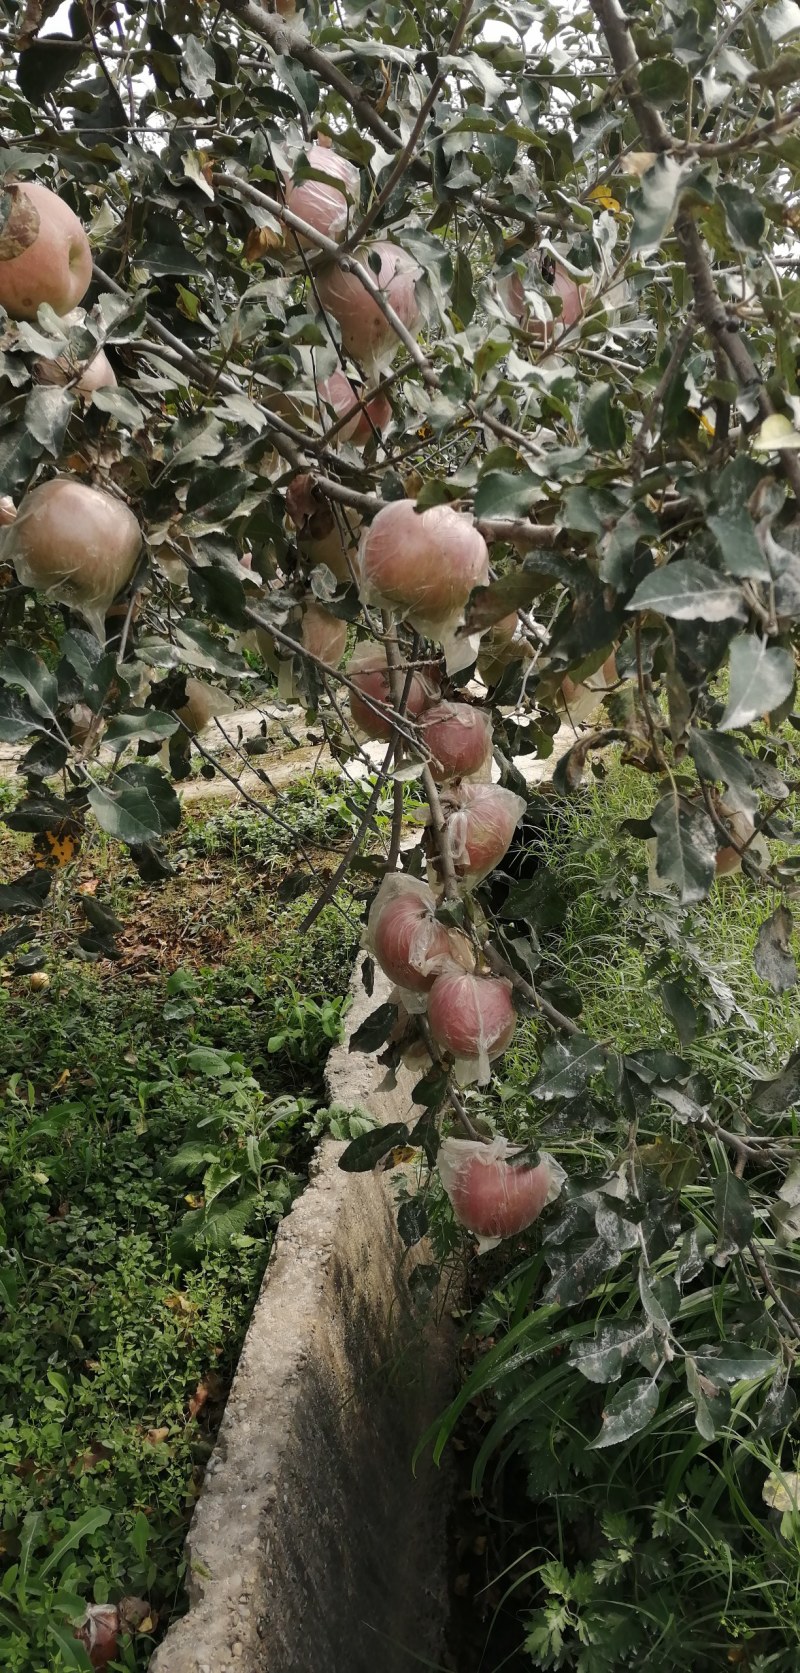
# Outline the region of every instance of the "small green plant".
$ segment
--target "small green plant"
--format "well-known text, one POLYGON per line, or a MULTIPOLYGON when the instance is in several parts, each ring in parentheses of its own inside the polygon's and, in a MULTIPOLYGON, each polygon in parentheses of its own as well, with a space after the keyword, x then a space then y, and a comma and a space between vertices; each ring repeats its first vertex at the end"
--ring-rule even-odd
POLYGON ((290 983, 290 992, 278 1000, 275 1008, 273 1032, 268 1036, 267 1049, 270 1053, 283 1053, 292 1061, 303 1065, 315 1064, 341 1038, 343 1017, 346 1001, 340 998, 319 1001, 302 996, 290 983))
POLYGON ((93 1507, 70 1523, 55 1544, 50 1543, 44 1516, 33 1510, 23 1520, 16 1543, 16 1558, 0 1578, 0 1650, 4 1655, 3 1666, 7 1673, 29 1673, 34 1666, 85 1671, 91 1668, 89 1657, 75 1635, 74 1628, 84 1615, 85 1603, 76 1591, 83 1578, 79 1557, 83 1540, 107 1526, 111 1513, 101 1507, 93 1507))

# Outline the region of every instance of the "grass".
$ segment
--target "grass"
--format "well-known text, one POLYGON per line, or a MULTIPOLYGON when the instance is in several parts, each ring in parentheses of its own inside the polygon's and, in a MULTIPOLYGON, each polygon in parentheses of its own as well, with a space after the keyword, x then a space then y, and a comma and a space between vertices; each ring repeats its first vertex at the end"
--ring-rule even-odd
MULTIPOLYGON (((641 1095, 631 1109, 599 1074, 574 1101, 540 1102, 530 1091, 546 1038, 537 1022, 525 1018, 489 1092, 467 1094, 468 1106, 517 1141, 532 1141, 557 1154, 570 1176, 564 1197, 530 1232, 470 1265, 477 1305, 464 1346, 465 1385, 445 1424, 459 1412, 459 1467, 482 1552, 475 1580, 465 1574, 456 1660, 463 1673, 559 1668, 592 1673, 647 1666, 671 1673, 739 1665, 753 1673, 792 1673, 800 1644, 797 1580, 800 1522, 790 1492, 782 1516, 767 1512, 761 1492, 773 1481, 795 1481, 797 1449, 793 1420, 800 1390, 796 1345, 747 1256, 747 1231, 731 1221, 734 1257, 713 1255, 723 1211, 737 1213, 737 1158, 710 1136, 641 1095), (630 1182, 627 1203, 645 1242, 631 1240, 584 1283, 580 1264, 598 1236, 615 1245, 615 1221, 595 1214, 592 1192, 619 1172, 630 1182), (669 1311, 655 1316, 657 1345, 616 1368, 610 1361, 587 1370, 582 1346, 603 1357, 626 1330, 648 1329, 648 1283, 669 1311), (717 1354, 741 1349, 765 1352, 769 1367, 760 1380, 745 1373, 729 1393, 714 1379, 717 1354), (609 1411, 623 1410, 632 1390, 657 1392, 652 1417, 626 1423, 615 1444, 596 1444, 609 1411), (700 1364, 710 1376, 699 1392, 715 1407, 702 1415, 691 1365, 700 1364), (699 1255, 679 1271, 687 1240, 697 1236, 699 1255)), ((539 982, 567 982, 582 995, 579 1028, 617 1053, 667 1052, 692 1069, 691 1090, 718 1121, 735 1130, 750 1103, 750 1082, 776 1074, 798 1045, 797 992, 776 995, 754 972, 753 953, 760 926, 778 902, 740 877, 717 883, 706 901, 686 913, 647 889, 647 849, 620 828, 622 820, 649 812, 653 788, 640 774, 610 761, 606 776, 554 810, 538 862, 551 870, 563 901, 559 922, 542 931, 539 982)), ((775 1197, 793 1160, 748 1161, 739 1189, 774 1281, 796 1309, 797 1244, 776 1238, 775 1197)), ((752 1124, 792 1145, 798 1122, 789 1110, 752 1124)))
MULTIPOLYGON (((303 1184, 328 1047, 339 1032, 341 1004, 357 936, 347 919, 328 907, 309 933, 298 929, 310 894, 279 898, 295 857, 268 845, 259 817, 216 812, 211 823, 192 815, 171 846, 180 873, 160 887, 143 887, 126 857, 99 838, 75 861, 73 877, 124 920, 118 963, 75 958, 74 911, 58 886, 45 913, 43 940, 51 986, 33 992, 28 975, 9 973, 0 989, 0 1566, 0 1660, 9 1673, 53 1673, 70 1664, 58 1647, 57 1620, 83 1601, 143 1597, 149 1612, 119 1664, 140 1671, 183 1599, 183 1541, 277 1223, 303 1184), (32 1596, 57 1542, 71 1529, 77 1542, 23 1610, 29 1629, 8 1627, 17 1606, 19 1562, 30 1537, 32 1596)), ((293 793, 322 866, 349 830, 332 798, 307 785, 293 793)), ((28 865, 27 840, 6 835, 2 847, 12 875, 28 865)))
MULTIPOLYGON (((585 1033, 622 1051, 657 1045, 682 1055, 711 1078, 717 1091, 740 1103, 746 1082, 775 1073, 798 1042, 797 999, 793 989, 778 997, 753 969, 753 952, 760 925, 777 903, 738 874, 715 884, 707 900, 687 912, 648 891, 646 846, 620 829, 624 818, 644 818, 652 804, 652 788, 638 770, 613 764, 603 781, 591 783, 576 799, 563 805, 546 858, 565 900, 563 923, 543 938, 547 971, 579 990, 583 1003, 579 1024, 585 1033), (682 981, 697 1011, 698 1029, 693 1043, 683 1046, 663 999, 662 983, 676 980, 682 981)), ((543 1036, 535 1021, 522 1020, 513 1048, 504 1056, 499 1090, 508 1115, 537 1069, 543 1036)), ((528 1105, 516 1117, 523 1131, 533 1109, 536 1121, 547 1126, 547 1110, 528 1105)))

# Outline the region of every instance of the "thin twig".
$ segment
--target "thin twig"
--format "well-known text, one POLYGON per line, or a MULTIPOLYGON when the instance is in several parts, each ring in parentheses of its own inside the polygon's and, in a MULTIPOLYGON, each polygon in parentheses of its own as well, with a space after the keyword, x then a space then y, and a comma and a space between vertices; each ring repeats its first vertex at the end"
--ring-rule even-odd
POLYGON ((800 1340, 800 1323, 784 1301, 772 1279, 765 1260, 754 1239, 752 1237, 747 1244, 757 1267, 765 1288, 786 1321, 796 1339, 800 1340))

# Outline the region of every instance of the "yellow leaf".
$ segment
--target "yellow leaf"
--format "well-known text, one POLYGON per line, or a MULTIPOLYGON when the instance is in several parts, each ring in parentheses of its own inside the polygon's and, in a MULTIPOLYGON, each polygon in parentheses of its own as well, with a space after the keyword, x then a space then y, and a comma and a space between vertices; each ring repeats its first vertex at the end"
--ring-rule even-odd
POLYGON ((618 213, 622 210, 620 203, 613 195, 607 184, 603 183, 594 188, 589 194, 590 201, 598 203, 601 207, 614 213, 618 213))

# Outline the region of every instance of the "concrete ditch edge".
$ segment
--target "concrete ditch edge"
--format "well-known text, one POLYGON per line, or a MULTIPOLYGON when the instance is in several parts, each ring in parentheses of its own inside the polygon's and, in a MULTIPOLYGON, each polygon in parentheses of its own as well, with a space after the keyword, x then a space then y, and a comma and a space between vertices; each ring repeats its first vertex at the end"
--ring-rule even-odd
MULTIPOLYGON (((150 1673, 376 1673, 412 1673, 422 1658, 438 1664, 446 1616, 445 1539, 448 1494, 440 1472, 426 1463, 413 1475, 410 1456, 426 1427, 447 1402, 454 1384, 455 1332, 447 1314, 421 1328, 409 1305, 408 1273, 426 1249, 404 1250, 397 1235, 392 1173, 346 1174, 337 1167, 343 1145, 324 1139, 316 1155, 309 1184, 279 1228, 188 1538, 190 1612, 173 1626, 150 1664, 150 1673)), ((381 1070, 373 1057, 348 1053, 348 1039, 330 1055, 326 1076, 330 1102, 366 1105, 381 1122, 409 1116, 414 1075, 401 1071, 393 1091, 380 1090, 381 1070)), ((363 991, 358 958, 352 981, 347 1037, 389 991, 378 976, 371 999, 363 991)))

